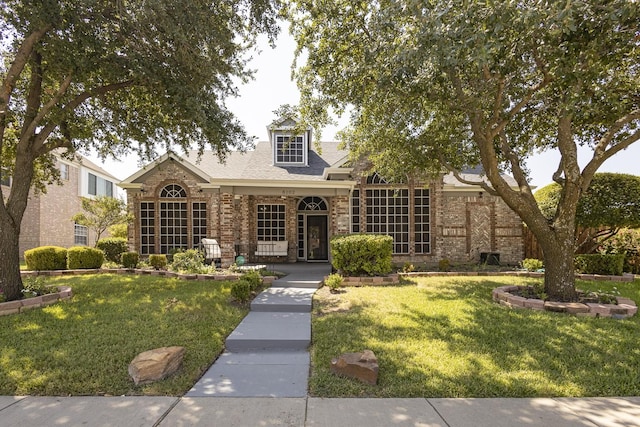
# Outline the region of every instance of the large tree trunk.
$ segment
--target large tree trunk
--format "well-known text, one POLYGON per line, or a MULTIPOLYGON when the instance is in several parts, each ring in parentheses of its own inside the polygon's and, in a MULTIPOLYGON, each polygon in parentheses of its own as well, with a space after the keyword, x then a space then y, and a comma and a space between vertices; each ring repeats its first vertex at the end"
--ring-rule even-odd
POLYGON ((577 297, 575 286, 574 255, 574 244, 573 233, 568 233, 556 232, 537 237, 539 240, 544 253, 545 275, 544 280, 545 290, 550 300, 564 302, 575 301, 577 297))
POLYGON ((20 225, 14 223, 5 212, 0 213, 0 230, 1 234, 0 243, 0 289, 8 301, 15 300, 22 298, 22 284, 20 272, 19 251, 19 245, 20 225))

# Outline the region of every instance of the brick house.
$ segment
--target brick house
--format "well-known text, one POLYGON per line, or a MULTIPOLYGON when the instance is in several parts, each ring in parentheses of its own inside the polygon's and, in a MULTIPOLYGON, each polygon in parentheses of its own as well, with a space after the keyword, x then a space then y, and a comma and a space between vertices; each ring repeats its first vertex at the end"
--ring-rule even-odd
MULTIPOLYGON (((62 185, 52 184, 48 185, 45 193, 37 193, 31 190, 21 226, 19 249, 22 258, 25 250, 41 246, 50 245, 65 247, 80 245, 93 245, 95 241, 94 233, 86 227, 74 223, 71 218, 77 213, 82 212, 81 198, 101 195, 116 196, 116 184, 119 180, 83 156, 77 155, 74 160, 68 160, 56 154, 56 165, 60 172, 62 185)), ((8 176, 2 183, 4 195, 8 194, 12 180, 8 176)))
POLYGON ((205 152, 199 161, 195 151, 182 156, 169 152, 118 184, 126 190, 129 210, 135 214, 135 226, 129 229, 130 246, 143 256, 155 253, 169 253, 172 249, 197 247, 203 238, 215 238, 220 245, 223 267, 232 264, 239 255, 249 262, 329 262, 329 237, 349 233, 380 233, 394 237, 394 261, 435 263, 444 258, 457 262, 478 262, 482 257, 499 256, 500 262, 516 264, 523 258, 522 220, 499 198, 489 195, 478 187, 464 185, 449 175, 427 182, 390 183, 377 174, 361 175, 362 164, 350 164, 346 151, 339 149, 337 142, 321 142, 319 151, 311 139, 311 132, 290 136, 295 122, 285 118, 268 127, 269 141, 258 143, 253 151, 231 153, 223 164, 212 152, 205 152))

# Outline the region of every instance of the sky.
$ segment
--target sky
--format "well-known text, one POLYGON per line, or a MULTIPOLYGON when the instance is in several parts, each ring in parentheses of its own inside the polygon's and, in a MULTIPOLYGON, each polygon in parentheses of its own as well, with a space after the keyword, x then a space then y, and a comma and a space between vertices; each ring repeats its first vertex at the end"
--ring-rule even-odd
MULTIPOLYGON (((249 135, 256 136, 258 141, 268 140, 266 126, 276 118, 273 111, 283 104, 297 105, 299 98, 299 93, 295 84, 291 79, 291 67, 294 57, 295 43, 285 27, 276 41, 276 48, 272 49, 267 42, 266 37, 261 38, 258 44, 259 52, 254 54, 249 66, 256 71, 255 79, 246 84, 239 86, 239 97, 227 99, 227 106, 236 116, 245 127, 249 135)), ((528 160, 527 165, 531 173, 529 183, 539 188, 552 182, 552 175, 557 168, 559 159, 557 152, 546 152, 534 156, 528 160)), ((599 171, 626 173, 640 175, 640 141, 629 148, 606 161, 599 171)), ((137 155, 133 154, 121 161, 108 160, 104 163, 95 157, 89 157, 117 178, 124 179, 135 173, 139 168, 137 155)), ((339 126, 326 128, 322 131, 322 140, 335 140, 335 133, 347 124, 347 118, 337 118, 339 126)), ((588 160, 589 150, 580 150, 579 159, 583 168, 588 160)))

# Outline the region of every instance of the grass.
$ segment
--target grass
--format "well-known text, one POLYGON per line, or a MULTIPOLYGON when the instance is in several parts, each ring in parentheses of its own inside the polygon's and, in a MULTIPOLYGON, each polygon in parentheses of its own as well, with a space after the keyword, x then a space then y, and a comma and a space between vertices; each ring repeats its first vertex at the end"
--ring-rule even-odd
MULTIPOLYGON (((492 288, 507 284, 531 284, 537 280, 511 277, 436 277, 413 279, 404 286, 347 288, 338 294, 332 294, 324 287, 315 296, 313 318, 312 373, 309 384, 311 395, 325 397, 494 397, 617 396, 640 395, 640 320, 638 316, 625 320, 577 317, 556 313, 509 309, 494 303, 491 298, 492 288), (378 385, 373 386, 333 375, 329 368, 331 359, 345 352, 361 351, 369 348, 378 356, 379 370, 378 385)), ((630 283, 596 282, 578 281, 578 289, 611 292, 615 286, 621 295, 640 302, 640 280, 630 283)))
POLYGON ((100 274, 85 276, 69 276, 47 279, 50 284, 69 284, 75 293, 71 300, 16 315, 0 317, 0 395, 182 395, 194 384, 222 351, 225 339, 247 313, 247 308, 229 304, 230 282, 202 281, 188 281, 150 276, 100 274), (173 377, 148 385, 135 386, 128 375, 127 366, 138 353, 154 348, 173 345, 184 346, 186 350, 181 370, 173 377))

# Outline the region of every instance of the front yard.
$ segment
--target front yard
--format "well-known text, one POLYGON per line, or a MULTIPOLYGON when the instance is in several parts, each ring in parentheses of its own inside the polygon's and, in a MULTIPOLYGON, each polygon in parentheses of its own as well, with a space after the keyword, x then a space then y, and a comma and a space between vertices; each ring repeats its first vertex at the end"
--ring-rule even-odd
POLYGON ((150 276, 101 274, 97 275, 49 278, 47 283, 72 285, 74 295, 72 299, 39 309, 34 309, 21 314, 0 317, 0 395, 181 395, 190 389, 222 350, 226 338, 247 313, 247 309, 229 304, 230 282, 204 281, 188 281, 150 276), (135 386, 127 373, 128 364, 138 353, 155 348, 174 345, 184 346, 186 350, 181 370, 175 377, 149 385, 135 386))
MULTIPOLYGON (((490 295, 493 288, 509 284, 526 284, 540 280, 510 277, 434 277, 413 279, 404 286, 347 288, 338 294, 331 294, 325 287, 317 293, 314 304, 312 358, 311 395, 327 397, 492 397, 575 396, 640 396, 640 316, 622 320, 578 317, 555 313, 508 309, 493 302, 490 295), (378 386, 372 386, 334 376, 329 369, 331 359, 345 352, 355 352, 371 349, 378 356, 379 369, 378 386)), ((640 280, 623 283, 578 281, 578 288, 585 290, 613 291, 614 286, 622 295, 640 302, 640 280)))

